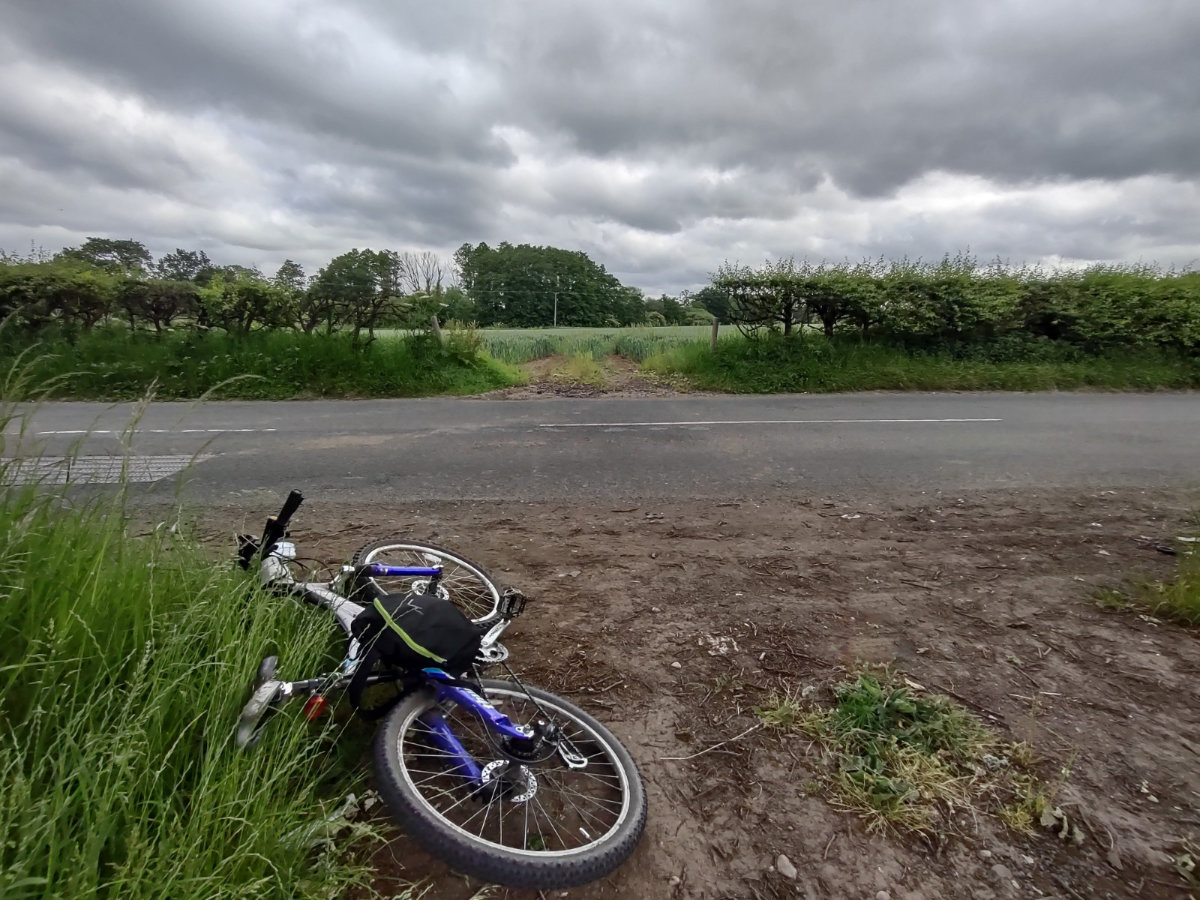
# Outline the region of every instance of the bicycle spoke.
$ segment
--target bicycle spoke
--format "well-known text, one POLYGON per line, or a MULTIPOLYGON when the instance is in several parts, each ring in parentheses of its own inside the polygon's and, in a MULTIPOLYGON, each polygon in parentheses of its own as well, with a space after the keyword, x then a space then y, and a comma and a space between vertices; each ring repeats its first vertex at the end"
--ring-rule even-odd
MULTIPOLYGON (((604 823, 593 815, 585 812, 572 800, 567 792, 551 788, 551 791, 558 794, 576 813, 583 824, 587 825, 592 828, 598 830, 600 834, 605 833, 611 826, 604 823)), ((546 785, 545 780, 541 784, 546 785)), ((587 836, 591 839, 591 834, 587 836)))
POLYGON ((611 800, 607 800, 572 790, 560 784, 557 784, 544 776, 540 774, 539 779, 540 784, 545 785, 551 784, 555 786, 548 788, 551 790, 561 794, 576 797, 596 805, 609 804, 615 806, 618 810, 624 806, 623 801, 611 800))
POLYGON ((536 803, 538 807, 546 817, 549 825, 563 849, 567 849, 567 845, 555 825, 552 817, 535 794, 531 801, 536 803))
MULTIPOLYGON (((571 751, 587 761, 587 770, 571 769, 555 753, 527 768, 514 762, 501 766, 505 738, 469 704, 449 701, 426 708, 442 715, 451 732, 482 768, 490 767, 486 783, 463 772, 454 753, 437 752, 444 726, 432 727, 415 714, 410 724, 411 752, 402 753, 410 784, 433 812, 471 839, 494 848, 520 849, 538 856, 575 853, 584 847, 610 840, 622 826, 629 804, 629 783, 609 742, 583 722, 557 706, 554 699, 526 693, 518 683, 488 686, 482 693, 494 707, 518 725, 546 719, 557 722, 563 736, 572 741, 571 751), (530 794, 524 801, 513 798, 530 794)), ((410 744, 402 742, 402 749, 410 751, 410 744)))

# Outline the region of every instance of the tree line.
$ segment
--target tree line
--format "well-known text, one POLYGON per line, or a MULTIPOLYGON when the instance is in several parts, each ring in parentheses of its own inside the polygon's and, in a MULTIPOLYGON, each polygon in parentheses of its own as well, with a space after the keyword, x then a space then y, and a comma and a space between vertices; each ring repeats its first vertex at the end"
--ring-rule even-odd
POLYGON ((304 332, 348 330, 356 342, 369 343, 378 327, 418 327, 435 312, 451 308, 462 293, 447 283, 446 263, 433 253, 351 250, 335 258, 310 278, 296 261, 286 260, 272 276, 253 268, 214 264, 204 251, 178 249, 155 260, 141 242, 90 237, 81 246, 67 248, 56 254, 0 255, 0 316, 7 317, 18 329, 37 330, 54 325, 68 331, 88 331, 103 323, 122 321, 133 331, 148 330, 160 333, 182 326, 241 334, 260 329, 291 328, 304 332))
POLYGON ((286 260, 271 276, 244 266, 215 264, 204 251, 177 249, 156 260, 139 241, 90 237, 78 247, 69 247, 54 255, 0 253, 0 314, 19 330, 35 331, 54 326, 69 332, 88 331, 104 323, 123 322, 132 331, 164 332, 182 327, 245 334, 255 330, 289 328, 304 332, 349 332, 356 344, 370 344, 378 328, 420 329, 429 326, 431 318, 490 326, 678 324, 711 320, 711 314, 683 298, 646 298, 640 290, 626 286, 581 252, 526 245, 463 245, 450 262, 431 252, 353 249, 336 257, 310 277, 296 261, 286 260))
POLYGON ((1200 271, 1164 271, 1148 266, 1095 266, 1081 270, 1047 270, 1037 267, 985 266, 966 254, 932 263, 906 260, 830 264, 780 259, 755 267, 726 263, 720 267, 709 286, 694 298, 722 321, 733 323, 749 334, 819 329, 829 338, 851 334, 859 339, 883 341, 918 350, 952 350, 979 344, 1049 342, 1073 346, 1094 353, 1123 348, 1154 347, 1191 354, 1200 353, 1200 271))
POLYGON ((665 325, 702 323, 717 318, 751 335, 819 331, 829 338, 849 336, 931 351, 997 343, 1052 343, 1094 353, 1122 347, 1157 347, 1192 354, 1200 352, 1200 273, 1139 266, 1097 266, 1077 271, 981 264, 970 255, 947 256, 938 262, 869 260, 831 264, 781 258, 756 267, 724 263, 704 288, 689 296, 648 298, 639 289, 625 285, 582 252, 524 244, 463 244, 449 261, 430 252, 354 249, 340 255, 309 277, 298 263, 288 259, 271 275, 243 266, 215 264, 204 251, 178 249, 155 260, 141 242, 92 237, 55 255, 0 253, 0 316, 18 331, 56 327, 70 334, 118 321, 133 331, 165 332, 180 327, 243 334, 266 328, 350 333, 355 344, 369 345, 378 328, 422 329, 436 316, 441 320, 507 327, 665 325))

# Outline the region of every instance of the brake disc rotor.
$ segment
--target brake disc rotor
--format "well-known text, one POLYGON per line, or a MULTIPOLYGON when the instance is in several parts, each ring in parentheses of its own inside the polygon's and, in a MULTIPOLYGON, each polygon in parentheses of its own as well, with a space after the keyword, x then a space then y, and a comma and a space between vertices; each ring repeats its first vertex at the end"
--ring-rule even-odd
POLYGON ((514 764, 507 760, 494 760, 483 767, 481 780, 484 785, 496 783, 503 785, 508 789, 503 795, 509 800, 516 803, 526 802, 534 797, 537 792, 538 781, 529 768, 523 765, 516 766, 516 776, 510 774, 514 764))

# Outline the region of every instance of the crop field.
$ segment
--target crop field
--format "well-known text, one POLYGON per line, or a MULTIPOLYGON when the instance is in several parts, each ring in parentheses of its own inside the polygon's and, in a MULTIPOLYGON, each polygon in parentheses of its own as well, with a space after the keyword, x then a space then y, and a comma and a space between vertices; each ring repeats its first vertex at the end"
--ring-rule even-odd
MULTIPOLYGON (((488 354, 494 358, 510 364, 518 364, 554 355, 600 357, 619 355, 640 363, 652 356, 692 344, 707 345, 711 334, 711 325, 657 327, 482 329, 478 333, 488 354)), ((738 331, 731 326, 722 326, 718 338, 723 341, 740 338, 738 331)), ((400 335, 401 331, 388 331, 379 334, 400 335)))

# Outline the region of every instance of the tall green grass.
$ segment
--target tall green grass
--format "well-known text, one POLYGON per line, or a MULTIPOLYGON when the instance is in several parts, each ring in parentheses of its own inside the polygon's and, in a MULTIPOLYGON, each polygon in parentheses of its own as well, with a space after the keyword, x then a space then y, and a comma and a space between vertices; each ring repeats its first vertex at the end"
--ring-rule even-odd
POLYGON ((795 336, 721 342, 715 352, 703 343, 691 343, 667 350, 646 360, 647 369, 663 374, 687 376, 698 388, 739 393, 816 392, 871 390, 1041 390, 1093 388, 1136 390, 1200 388, 1200 360, 1155 350, 1116 352, 1095 356, 1037 346, 1029 351, 986 354, 917 353, 882 344, 863 344, 856 341, 829 341, 819 336, 795 336))
MULTIPOLYGON (((395 340, 381 340, 364 349, 355 347, 347 335, 308 335, 287 331, 259 332, 241 337, 219 333, 132 334, 119 329, 101 329, 73 340, 45 335, 29 355, 28 377, 37 384, 55 382, 50 397, 125 401, 142 396, 152 385, 158 399, 190 399, 208 395, 228 399, 288 399, 308 397, 396 397, 475 393, 519 383, 519 375, 508 366, 479 354, 477 343, 451 334, 446 348, 439 347, 430 337, 415 335, 395 340)), ((10 334, 0 336, 0 369, 4 369, 31 345, 10 334)))
POLYGON ((370 872, 345 855, 316 852, 311 837, 333 804, 362 776, 321 740, 321 729, 284 712, 252 754, 237 750, 232 740, 235 721, 258 661, 270 647, 280 648, 286 672, 307 676, 318 669, 334 635, 329 619, 289 602, 250 592, 227 564, 215 565, 196 545, 167 526, 135 534, 121 492, 87 500, 58 487, 14 485, 14 463, 0 458, 0 463, 0 579, 0 898, 278 898, 342 896, 350 885, 369 883, 370 872))

